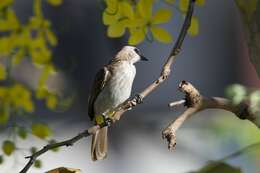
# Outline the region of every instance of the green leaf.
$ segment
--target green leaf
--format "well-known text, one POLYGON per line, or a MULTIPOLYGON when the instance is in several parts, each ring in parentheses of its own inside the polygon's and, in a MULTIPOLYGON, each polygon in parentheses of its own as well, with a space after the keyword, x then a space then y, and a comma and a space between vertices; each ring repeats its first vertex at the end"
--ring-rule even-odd
POLYGON ((257 113, 255 112, 259 111, 260 103, 260 90, 258 90, 253 92, 249 95, 250 105, 250 109, 253 111, 251 112, 257 113))
POLYGON ((246 88, 243 86, 238 84, 234 84, 232 85, 227 87, 226 91, 225 91, 227 98, 228 98, 232 100, 233 104, 238 104, 245 99, 245 98, 247 94, 246 88))
POLYGON ((0 64, 0 80, 5 80, 6 78, 6 70, 3 64, 0 64))
POLYGON ((172 12, 168 9, 166 9, 162 8, 164 9, 159 9, 154 15, 152 21, 153 24, 159 24, 168 22, 171 18, 172 14, 172 12))
POLYGON ((4 160, 3 155, 0 155, 0 165, 3 164, 4 160))
POLYGON ((172 42, 172 37, 170 33, 166 30, 162 28, 158 27, 151 27, 151 31, 154 38, 159 41, 164 43, 168 43, 172 42))
POLYGON ((234 167, 226 163, 222 162, 211 162, 209 163, 205 166, 199 170, 193 173, 242 173, 241 169, 234 167))
POLYGON ((30 149, 30 153, 33 154, 37 152, 37 148, 35 147, 31 147, 30 149))
POLYGON ((3 104, 3 108, 1 109, 0 110, 0 125, 5 124, 7 123, 10 117, 10 105, 9 101, 5 101, 3 104))
POLYGON ((36 160, 34 163, 34 167, 37 168, 41 168, 42 166, 42 162, 40 160, 36 160))
POLYGON ((198 35, 199 31, 199 23, 197 18, 193 16, 191 21, 191 25, 188 31, 188 34, 192 36, 194 36, 198 35))
POLYGON ((44 139, 52 135, 52 132, 50 128, 45 124, 37 123, 38 124, 33 124, 31 128, 32 130, 32 134, 42 139, 44 139))
POLYGON ((9 140, 5 140, 2 145, 2 149, 5 155, 6 154, 8 156, 9 156, 14 152, 16 147, 15 148, 15 144, 11 141, 9 140))
POLYGON ((18 127, 18 136, 22 139, 26 139, 27 137, 27 131, 25 127, 18 127))
POLYGON ((63 0, 47 0, 48 3, 54 6, 58 6, 62 4, 63 0))

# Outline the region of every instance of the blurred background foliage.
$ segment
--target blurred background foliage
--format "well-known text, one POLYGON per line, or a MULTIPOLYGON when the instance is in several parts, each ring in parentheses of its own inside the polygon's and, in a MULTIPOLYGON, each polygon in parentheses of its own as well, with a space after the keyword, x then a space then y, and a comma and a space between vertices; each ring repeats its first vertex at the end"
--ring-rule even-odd
MULTIPOLYGON (((42 7, 43 3, 46 3, 53 6, 57 6, 61 4, 62 0, 34 0, 32 6, 33 15, 28 18, 25 22, 22 22, 17 15, 13 7, 15 0, 2 0, 0 3, 0 54, 1 58, 0 71, 0 78, 1 82, 0 91, 0 126, 10 125, 10 128, 8 129, 13 137, 8 137, 2 144, 2 151, 3 155, 0 156, 0 163, 4 162, 4 156, 9 156, 13 154, 15 150, 20 149, 16 141, 16 136, 23 140, 27 140, 28 133, 44 140, 52 136, 52 131, 47 124, 36 122, 32 122, 31 127, 24 126, 11 121, 13 116, 20 116, 26 119, 30 119, 29 116, 33 114, 35 110, 35 100, 41 100, 45 101, 46 107, 51 110, 55 110, 58 104, 59 97, 56 93, 49 90, 46 83, 50 75, 57 72, 52 61, 52 51, 58 43, 58 40, 55 33, 53 32, 51 22, 46 18, 44 16, 42 7), (35 89, 13 78, 12 73, 15 68, 24 60, 30 62, 41 71, 41 75, 39 77, 37 86, 35 89)), ((36 161, 35 167, 40 167, 40 161, 36 161)), ((31 148, 31 152, 35 152, 36 148, 31 148)), ((53 140, 49 140, 48 142, 53 142, 53 140)))
MULTIPOLYGON (((177 11, 184 15, 187 11, 189 2, 189 0, 182 0, 177 3, 175 0, 161 0, 165 3, 165 7, 160 8, 155 11, 154 8, 155 4, 159 2, 154 0, 142 0, 138 1, 134 0, 106 0, 105 2, 106 6, 103 12, 103 21, 104 25, 107 25, 107 36, 113 38, 121 37, 125 34, 129 34, 128 43, 131 45, 137 45, 145 40, 151 41, 155 40, 164 43, 171 43, 173 39, 170 33, 159 25, 164 24, 170 21, 172 17, 172 5, 179 10, 177 11)), ((197 35, 199 31, 199 27, 198 20, 195 16, 193 16, 190 29, 189 30, 189 34, 193 36, 197 35)), ((205 0, 197 0, 195 5, 201 6, 205 4, 205 0)))
MULTIPOLYGON (((1 0, 0 3, 0 107, 0 132, 8 134, 1 144, 2 151, 0 155, 0 164, 4 163, 6 157, 12 156, 15 151, 21 151, 17 138, 20 140, 28 140, 28 136, 32 135, 47 143, 53 143, 56 141, 51 136, 55 133, 46 122, 30 121, 36 110, 36 103, 40 101, 45 104, 45 108, 54 111, 68 107, 72 104, 73 98, 64 99, 64 94, 51 89, 48 85, 48 79, 59 72, 53 61, 53 51, 59 43, 55 30, 50 20, 46 18, 43 9, 43 5, 57 7, 63 3, 63 0, 33 0, 31 6, 33 14, 25 20, 21 20, 14 9, 13 5, 17 0, 1 0), (41 71, 35 88, 30 85, 13 77, 12 73, 23 62, 31 63, 33 67, 41 71), (17 123, 16 118, 24 119, 29 122, 26 125, 17 123)), ((106 28, 106 36, 110 38, 126 38, 129 45, 138 45, 145 41, 169 44, 174 42, 174 36, 163 26, 173 20, 176 15, 172 12, 179 13, 184 18, 187 11, 189 0, 105 0, 99 2, 102 7, 100 20, 106 28)), ((212 129, 224 139, 228 139, 229 142, 233 140, 241 144, 241 147, 248 143, 260 141, 259 130, 251 125, 240 127, 240 121, 228 120, 228 118, 222 119, 218 118, 215 125, 212 129), (241 131, 241 136, 238 138, 230 133, 230 128, 241 131)), ((256 89, 249 89, 242 85, 236 84, 226 88, 226 95, 234 104, 238 104, 245 99, 249 101, 252 109, 260 117, 259 113, 260 99, 260 91, 256 89)), ((235 1, 242 13, 243 22, 250 27, 255 18, 256 11, 260 11, 257 7, 260 6, 258 0, 235 0, 235 1)), ((232 167, 226 163, 218 162, 218 164, 212 163, 197 171, 199 173, 210 173, 217 172, 240 173, 241 169, 232 167)), ((200 27, 196 12, 192 19, 190 28, 188 32, 189 36, 195 36, 199 34, 200 27)), ((196 8, 205 5, 205 0, 196 0, 196 8)), ((36 152, 38 148, 35 146, 25 149, 31 153, 36 152)), ((42 164, 39 159, 34 164, 35 168, 41 168, 42 164)), ((256 47, 258 42, 250 42, 249 47, 256 47)), ((254 32, 248 32, 251 34, 250 38, 254 38, 254 32)), ((253 152, 254 157, 259 156, 259 153, 253 152)), ((258 63, 254 63, 257 69, 258 63)))

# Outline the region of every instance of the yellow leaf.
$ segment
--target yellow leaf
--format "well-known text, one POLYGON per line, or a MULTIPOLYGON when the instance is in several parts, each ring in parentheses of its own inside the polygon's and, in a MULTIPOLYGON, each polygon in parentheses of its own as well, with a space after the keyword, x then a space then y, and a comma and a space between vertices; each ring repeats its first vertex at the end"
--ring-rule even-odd
POLYGON ((198 35, 199 31, 199 23, 197 18, 196 17, 192 17, 191 24, 190 29, 189 27, 188 33, 189 35, 194 36, 198 35))
POLYGON ((3 142, 2 147, 3 152, 8 156, 10 156, 15 150, 15 145, 12 141, 8 140, 7 140, 3 142))
POLYGON ((13 0, 0 0, 0 9, 1 9, 10 5, 13 3, 13 0))
POLYGON ((45 124, 37 123, 38 124, 33 124, 31 128, 32 132, 32 134, 42 139, 44 139, 52 135, 52 132, 50 128, 45 124))
POLYGON ((180 0, 179 4, 179 8, 182 12, 186 12, 188 10, 189 0, 180 0))
POLYGON ((170 33, 166 30, 162 28, 158 27, 151 27, 151 31, 154 38, 159 41, 164 43, 168 43, 172 42, 172 37, 170 33))
POLYGON ((10 29, 14 30, 19 28, 20 24, 16 15, 14 11, 15 10, 9 9, 7 13, 7 18, 8 24, 6 25, 8 25, 10 29))
POLYGON ((136 45, 142 42, 145 38, 146 30, 141 28, 142 29, 131 29, 130 32, 130 36, 128 40, 128 43, 131 45, 136 45))
POLYGON ((46 104, 49 109, 55 109, 58 103, 58 101, 57 97, 53 95, 50 95, 47 97, 46 104))
POLYGON ((120 11, 122 11, 122 15, 127 17, 131 19, 134 18, 134 13, 133 8, 129 3, 124 1, 125 2, 120 3, 120 11))
POLYGON ((56 36, 49 28, 46 32, 46 36, 48 41, 49 41, 50 45, 55 46, 57 45, 58 41, 56 36))
POLYGON ((108 27, 107 33, 108 37, 114 38, 119 37, 120 37, 125 33, 125 29, 126 29, 124 24, 122 23, 124 22, 118 22, 109 26, 108 27))
POLYGON ((105 11, 110 14, 114 14, 118 12, 118 2, 119 4, 118 0, 105 0, 107 7, 105 11))
POLYGON ((145 19, 149 21, 151 19, 152 15, 152 11, 154 0, 140 0, 137 5, 137 9, 140 15, 145 19))
POLYGON ((166 9, 161 9, 157 11, 154 15, 152 21, 153 24, 159 24, 168 22, 171 18, 172 14, 172 12, 170 10, 166 9))
POLYGON ((6 78, 6 70, 3 64, 0 64, 0 80, 5 80, 6 78))
POLYGON ((43 99, 48 96, 49 93, 48 93, 47 89, 41 87, 37 89, 36 92, 36 98, 39 99, 43 99))
POLYGON ((19 64, 25 55, 25 49, 24 48, 20 48, 15 54, 12 59, 12 64, 15 65, 19 64))
POLYGON ((104 10, 102 17, 104 25, 110 25, 115 23, 118 22, 118 15, 116 14, 109 14, 105 11, 104 10))
POLYGON ((205 0, 196 0, 196 5, 203 6, 205 4, 205 0))
POLYGON ((8 94, 8 88, 6 87, 1 86, 0 89, 0 98, 3 99, 4 99, 4 96, 5 98, 8 94))
POLYGON ((48 3, 54 6, 57 6, 62 4, 63 0, 47 0, 48 3))

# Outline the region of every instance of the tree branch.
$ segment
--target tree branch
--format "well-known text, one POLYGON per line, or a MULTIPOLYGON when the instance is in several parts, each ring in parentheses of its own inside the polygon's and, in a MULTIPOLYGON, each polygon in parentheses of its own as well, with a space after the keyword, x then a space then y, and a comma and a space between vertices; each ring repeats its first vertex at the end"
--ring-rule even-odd
MULTIPOLYGON (((138 104, 142 103, 143 99, 147 96, 153 91, 162 83, 167 79, 170 74, 171 70, 171 67, 180 51, 183 42, 191 23, 191 19, 193 14, 194 6, 196 0, 189 0, 189 4, 185 19, 179 35, 177 40, 167 59, 167 60, 162 69, 161 74, 158 79, 157 79, 145 89, 140 93, 138 94, 133 98, 128 100, 120 105, 115 109, 115 113, 112 119, 114 123, 119 120, 124 113, 129 110, 130 110, 138 104)), ((76 142, 85 137, 87 137, 93 134, 101 128, 109 125, 105 124, 101 124, 103 125, 97 125, 92 127, 87 130, 68 140, 44 146, 43 148, 30 156, 27 157, 29 160, 25 166, 20 172, 21 173, 26 173, 29 169, 34 163, 37 158, 41 155, 52 149, 64 146, 71 146, 76 142)))
POLYGON ((201 95, 197 89, 191 84, 185 81, 182 81, 179 86, 179 90, 184 93, 185 93, 185 102, 181 101, 170 103, 170 106, 178 106, 182 104, 184 104, 187 108, 188 109, 175 120, 170 123, 163 131, 162 133, 162 137, 167 139, 168 144, 168 148, 170 149, 174 149, 176 145, 176 132, 187 119, 196 113, 202 111, 206 109, 221 109, 229 111, 233 113, 239 118, 244 120, 245 119, 249 120, 250 121, 260 128, 260 123, 257 119, 257 115, 251 111, 250 106, 250 105, 246 100, 237 105, 231 104, 233 103, 229 100, 225 98, 215 97, 208 98, 201 95))

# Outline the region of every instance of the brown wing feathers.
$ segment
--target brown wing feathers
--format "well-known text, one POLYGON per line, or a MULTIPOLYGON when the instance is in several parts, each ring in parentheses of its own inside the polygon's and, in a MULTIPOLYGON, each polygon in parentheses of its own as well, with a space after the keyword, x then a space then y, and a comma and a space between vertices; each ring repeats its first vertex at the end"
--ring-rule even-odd
POLYGON ((92 86, 90 95, 88 103, 88 114, 91 120, 93 120, 95 116, 94 108, 94 104, 96 99, 99 94, 103 89, 109 79, 110 79, 111 73, 108 68, 108 67, 105 66, 105 67, 98 71, 98 73, 96 75, 92 86))

